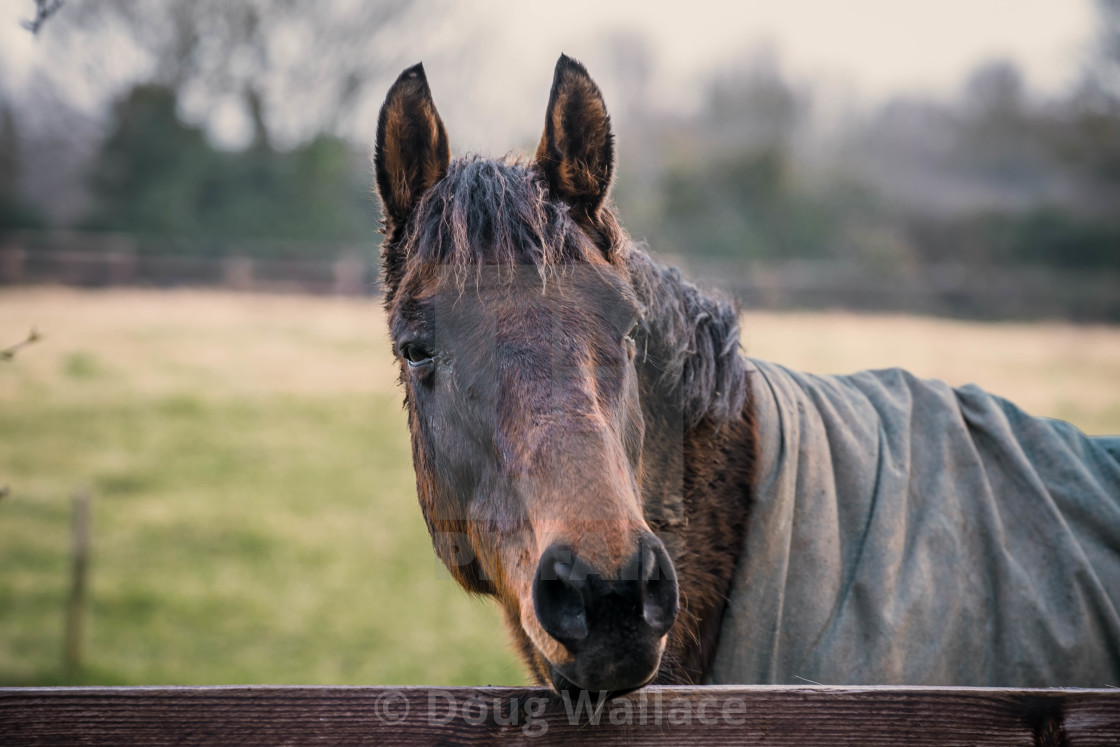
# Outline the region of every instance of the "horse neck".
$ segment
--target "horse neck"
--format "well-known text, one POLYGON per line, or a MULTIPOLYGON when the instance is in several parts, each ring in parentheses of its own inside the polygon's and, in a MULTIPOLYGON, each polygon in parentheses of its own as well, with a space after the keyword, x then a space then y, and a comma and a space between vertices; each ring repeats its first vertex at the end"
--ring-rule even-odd
POLYGON ((670 638, 659 682, 701 683, 707 675, 718 643, 721 620, 742 546, 757 454, 754 410, 745 364, 738 351, 738 310, 733 304, 698 290, 674 269, 655 263, 643 254, 634 261, 635 287, 646 309, 648 339, 641 374, 646 432, 642 461, 643 503, 648 523, 666 544, 678 574, 683 609, 670 638))

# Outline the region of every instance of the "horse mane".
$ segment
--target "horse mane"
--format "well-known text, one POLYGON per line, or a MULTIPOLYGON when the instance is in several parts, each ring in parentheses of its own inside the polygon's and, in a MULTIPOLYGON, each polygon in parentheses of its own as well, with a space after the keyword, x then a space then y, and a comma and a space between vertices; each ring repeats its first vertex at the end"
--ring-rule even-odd
POLYGON ((644 305, 650 361, 660 370, 660 383, 667 393, 681 403, 686 427, 693 427, 706 419, 713 419, 717 425, 727 423, 741 415, 747 398, 747 371, 740 351, 739 307, 733 301, 712 293, 706 293, 682 277, 679 269, 656 262, 643 247, 633 245, 628 260, 632 284, 644 305))
POLYGON ((663 394, 681 403, 685 425, 691 428, 707 418, 723 424, 741 415, 746 397, 746 368, 739 351, 739 308, 731 301, 702 291, 682 277, 678 270, 653 260, 644 247, 635 244, 617 220, 609 203, 603 206, 592 231, 577 224, 564 204, 550 197, 545 182, 528 161, 512 156, 492 160, 473 155, 452 161, 446 175, 423 196, 399 242, 387 242, 382 253, 388 306, 392 305, 396 289, 409 273, 434 264, 453 270, 460 279, 486 265, 535 267, 543 278, 569 265, 603 266, 604 255, 627 273, 643 311, 644 322, 638 344, 663 394))

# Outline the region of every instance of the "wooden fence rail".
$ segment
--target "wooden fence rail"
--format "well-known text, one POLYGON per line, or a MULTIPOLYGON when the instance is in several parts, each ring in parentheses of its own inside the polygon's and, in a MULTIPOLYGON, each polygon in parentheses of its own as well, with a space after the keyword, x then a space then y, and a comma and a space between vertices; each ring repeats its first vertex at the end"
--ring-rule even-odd
MULTIPOLYGON (((975 267, 946 262, 918 266, 880 267, 852 261, 721 261, 674 256, 665 258, 704 285, 719 287, 739 297, 748 309, 842 309, 932 314, 984 319, 1031 319, 1064 318, 1085 321, 1120 321, 1120 273, 1113 271, 1081 271, 1016 265, 975 267)), ((86 287, 140 286, 145 287, 220 287, 242 291, 283 292, 367 296, 378 292, 375 246, 295 246, 293 256, 270 253, 285 250, 268 244, 207 244, 161 245, 153 252, 138 251, 134 240, 124 236, 51 232, 0 239, 0 291, 6 286, 53 283, 86 287)))
POLYGON ((873 745, 1120 745, 1120 690, 1021 690, 980 688, 816 687, 650 687, 624 697, 602 702, 595 696, 562 699, 546 691, 522 688, 330 687, 220 687, 0 688, 0 744, 347 744, 516 743, 540 745, 593 741, 609 744, 662 743, 668 744, 873 745))

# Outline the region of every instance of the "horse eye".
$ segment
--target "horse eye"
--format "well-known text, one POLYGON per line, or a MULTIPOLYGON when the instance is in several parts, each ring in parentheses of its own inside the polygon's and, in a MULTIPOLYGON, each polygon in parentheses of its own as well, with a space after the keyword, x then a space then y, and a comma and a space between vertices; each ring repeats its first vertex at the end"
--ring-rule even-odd
POLYGON ((401 354, 406 360, 411 368, 425 365, 431 362, 433 357, 431 353, 423 347, 415 343, 407 343, 401 346, 401 354))

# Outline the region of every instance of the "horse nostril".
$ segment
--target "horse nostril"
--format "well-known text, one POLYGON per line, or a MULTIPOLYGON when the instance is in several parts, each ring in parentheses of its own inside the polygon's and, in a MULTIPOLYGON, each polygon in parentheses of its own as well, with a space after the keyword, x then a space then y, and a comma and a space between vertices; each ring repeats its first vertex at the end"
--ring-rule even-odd
POLYGON ((551 545, 541 556, 532 587, 533 606, 538 620, 547 633, 573 651, 583 645, 590 646, 597 640, 635 630, 634 624, 640 620, 655 637, 661 637, 672 627, 678 612, 678 584, 674 567, 661 541, 651 535, 642 539, 640 546, 618 578, 605 577, 577 556, 566 545, 551 545))
POLYGON ((564 546, 553 545, 546 550, 540 559, 532 590, 534 608, 539 622, 548 634, 570 648, 587 638, 589 631, 588 619, 589 569, 580 561, 574 558, 571 549, 564 546))
POLYGON ((665 635, 673 624, 679 609, 678 583, 674 567, 663 544, 655 538, 653 542, 641 548, 642 558, 640 579, 643 602, 643 618, 657 636, 665 635))

